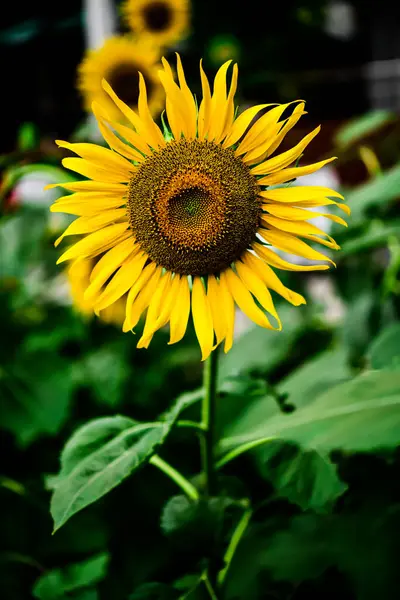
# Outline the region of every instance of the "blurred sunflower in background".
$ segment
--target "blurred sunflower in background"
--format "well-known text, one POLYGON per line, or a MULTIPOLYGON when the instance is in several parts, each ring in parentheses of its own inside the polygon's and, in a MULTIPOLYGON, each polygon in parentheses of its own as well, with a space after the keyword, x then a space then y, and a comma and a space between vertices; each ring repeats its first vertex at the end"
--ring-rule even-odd
POLYGON ((234 64, 229 90, 226 82, 230 60, 217 71, 212 94, 208 80, 200 64, 202 98, 199 108, 186 82, 179 55, 177 61, 178 85, 167 61, 162 59, 164 69, 158 73, 166 93, 166 113, 171 133, 167 141, 150 115, 144 78, 140 76, 138 114, 121 100, 106 81, 103 89, 132 126, 126 127, 111 119, 105 103, 94 103, 93 110, 110 150, 93 144, 57 142, 59 146, 75 152, 79 157, 64 158, 62 165, 91 180, 58 184, 73 193, 58 200, 51 210, 79 216, 57 241, 57 246, 65 236, 81 235, 85 236, 68 249, 57 261, 92 259, 102 255, 91 275, 84 297, 98 314, 126 294, 124 331, 133 330, 146 310, 147 315, 138 347, 147 347, 156 331, 170 323, 170 344, 181 340, 187 328, 190 311, 204 361, 216 345, 224 341, 225 352, 232 347, 236 305, 255 323, 268 329, 282 329, 270 292, 271 289, 296 306, 305 303, 304 297, 282 285, 273 268, 296 271, 324 270, 332 260, 309 245, 307 241, 338 250, 337 244, 329 235, 307 221, 320 215, 346 226, 341 216, 307 210, 319 206, 336 205, 345 212, 350 213, 338 192, 322 186, 291 187, 283 185, 297 177, 315 172, 333 159, 329 159, 307 166, 296 165, 306 147, 319 132, 319 126, 292 148, 276 155, 282 140, 304 113, 304 102, 298 101, 283 105, 263 104, 247 109, 236 118, 234 102, 238 71, 234 64), (323 263, 298 266, 278 256, 275 249, 323 263))
POLYGON ((101 103, 113 119, 120 119, 122 115, 104 91, 102 85, 102 79, 107 80, 121 99, 129 106, 133 108, 137 108, 139 93, 139 71, 143 75, 148 92, 148 106, 152 115, 157 116, 163 107, 164 99, 164 93, 158 75, 160 55, 160 50, 149 41, 139 40, 134 40, 127 36, 115 36, 106 40, 100 48, 87 51, 78 69, 78 88, 83 98, 85 109, 90 112, 92 103, 96 101, 101 103))
POLYGON ((122 7, 122 12, 127 25, 135 35, 145 36, 160 46, 168 46, 184 38, 189 33, 190 9, 189 0, 127 0, 122 7))
MULTIPOLYGON (((86 290, 90 284, 90 275, 95 272, 95 268, 99 258, 96 259, 84 259, 75 261, 67 271, 67 275, 71 297, 75 310, 85 317, 89 317, 93 316, 93 308, 92 303, 85 298, 85 294, 86 290)), ((105 322, 120 326, 123 324, 125 317, 126 298, 122 297, 113 304, 109 306, 98 315, 105 322)))

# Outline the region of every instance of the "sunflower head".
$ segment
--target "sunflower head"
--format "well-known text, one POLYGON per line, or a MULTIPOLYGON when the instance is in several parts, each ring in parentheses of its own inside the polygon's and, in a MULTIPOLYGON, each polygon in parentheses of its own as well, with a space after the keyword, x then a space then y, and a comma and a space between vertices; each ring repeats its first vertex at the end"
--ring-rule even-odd
POLYGON ((285 104, 261 104, 247 109, 235 117, 234 99, 238 74, 237 65, 233 66, 229 89, 226 84, 230 60, 220 68, 215 78, 212 94, 207 77, 200 63, 202 98, 199 108, 186 82, 182 63, 177 56, 177 83, 170 66, 165 59, 159 75, 166 94, 166 115, 170 131, 166 139, 150 114, 144 77, 140 76, 138 111, 133 110, 119 98, 107 82, 103 83, 105 93, 129 123, 130 128, 111 118, 103 103, 94 103, 93 108, 101 131, 110 149, 90 144, 58 142, 59 146, 70 149, 81 158, 65 158, 62 165, 89 179, 61 185, 73 193, 58 200, 51 209, 79 216, 55 243, 70 235, 83 235, 81 239, 61 256, 58 262, 96 259, 84 297, 97 314, 124 297, 125 313, 123 331, 133 331, 144 313, 146 317, 138 347, 147 347, 156 331, 169 323, 171 344, 182 340, 188 325, 190 312, 204 360, 221 341, 226 352, 232 347, 236 306, 257 324, 265 328, 279 330, 282 326, 270 291, 274 292, 296 306, 306 302, 302 296, 283 285, 274 269, 294 271, 325 270, 333 260, 313 247, 318 243, 333 250, 339 249, 334 240, 310 221, 320 215, 346 226, 345 220, 331 212, 308 210, 316 207, 333 206, 350 213, 339 193, 326 187, 314 186, 291 187, 288 183, 297 177, 315 172, 333 158, 309 165, 298 165, 299 159, 320 128, 315 129, 290 150, 278 152, 284 137, 304 113, 304 101, 285 104), (275 250, 307 258, 316 263, 304 266, 285 261, 275 250))
POLYGON ((122 8, 125 22, 135 35, 145 36, 161 46, 168 46, 184 38, 188 33, 190 13, 189 0, 126 0, 122 8))
POLYGON ((149 108, 153 116, 158 115, 162 109, 164 94, 157 74, 159 67, 160 53, 156 46, 149 41, 131 39, 127 36, 116 36, 106 40, 102 47, 87 51, 78 69, 78 88, 83 98, 85 109, 90 111, 93 101, 101 102, 112 118, 120 118, 121 114, 104 91, 102 85, 102 80, 106 79, 121 99, 129 106, 133 108, 137 107, 139 95, 139 71, 144 78, 147 86, 149 108))

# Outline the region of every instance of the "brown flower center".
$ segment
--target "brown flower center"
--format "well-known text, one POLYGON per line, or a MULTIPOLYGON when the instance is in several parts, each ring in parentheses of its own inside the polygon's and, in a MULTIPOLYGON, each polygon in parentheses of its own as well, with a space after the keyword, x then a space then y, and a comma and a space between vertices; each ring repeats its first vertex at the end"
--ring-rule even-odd
POLYGON ((234 152, 208 141, 182 139, 168 143, 166 147, 150 156, 137 170, 129 184, 127 205, 131 227, 136 239, 152 260, 166 269, 184 275, 205 275, 223 270, 240 257, 253 241, 258 228, 261 211, 257 182, 243 162, 234 156, 234 152))
POLYGON ((143 17, 146 24, 146 28, 151 31, 160 32, 166 30, 170 26, 172 19, 172 11, 170 6, 165 3, 161 1, 156 1, 152 3, 145 6, 143 10, 143 17))

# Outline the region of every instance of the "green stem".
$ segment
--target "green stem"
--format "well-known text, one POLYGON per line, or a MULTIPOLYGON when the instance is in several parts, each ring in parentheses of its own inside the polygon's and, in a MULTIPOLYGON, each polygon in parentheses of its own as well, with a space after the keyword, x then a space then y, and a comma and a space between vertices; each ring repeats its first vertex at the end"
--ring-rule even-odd
POLYGON ((201 440, 202 462, 202 467, 205 483, 205 492, 207 496, 212 496, 216 491, 216 482, 214 458, 215 428, 216 396, 218 365, 218 351, 214 350, 204 364, 203 379, 203 387, 204 393, 202 401, 201 414, 201 422, 204 433, 201 440))
POLYGON ((205 430, 202 423, 194 422, 196 421, 184 420, 178 420, 176 424, 178 427, 195 429, 197 431, 201 433, 205 430))
POLYGON ((199 495, 195 487, 178 471, 174 468, 168 463, 162 459, 157 455, 153 455, 149 462, 155 466, 163 472, 181 488, 186 494, 189 498, 195 501, 199 500, 199 495))
POLYGON ((202 580, 211 600, 218 600, 218 598, 215 592, 207 574, 203 574, 202 580))
POLYGON ((219 586, 223 585, 224 582, 234 555, 238 545, 249 523, 252 516, 252 510, 249 508, 244 512, 235 529, 227 549, 224 557, 225 567, 220 571, 218 575, 217 580, 219 586))

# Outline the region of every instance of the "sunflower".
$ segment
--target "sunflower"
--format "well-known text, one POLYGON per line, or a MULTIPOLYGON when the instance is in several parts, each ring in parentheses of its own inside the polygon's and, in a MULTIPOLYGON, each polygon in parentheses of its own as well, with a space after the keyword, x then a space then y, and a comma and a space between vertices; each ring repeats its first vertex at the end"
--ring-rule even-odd
POLYGON ((135 35, 145 36, 161 46, 169 45, 182 39, 188 32, 190 13, 189 4, 189 0, 127 0, 122 7, 123 14, 126 22, 135 35))
POLYGON ((78 88, 84 100, 85 109, 90 111, 93 100, 99 102, 105 106, 112 117, 116 119, 120 118, 121 114, 102 87, 103 77, 109 82, 120 99, 133 108, 137 107, 139 92, 139 72, 141 72, 145 80, 148 93, 148 104, 151 114, 156 117, 162 110, 164 99, 164 93, 158 75, 160 54, 159 49, 149 42, 133 40, 127 36, 116 36, 108 39, 99 49, 88 50, 78 69, 78 88))
MULTIPOLYGON (((82 259, 74 262, 67 271, 67 276, 71 295, 74 308, 83 316, 87 318, 93 316, 93 308, 91 303, 85 297, 86 288, 90 285, 90 276, 98 261, 94 259, 82 259)), ((104 322, 120 326, 124 323, 125 315, 126 297, 123 296, 114 303, 100 312, 99 316, 104 322)))
MULTIPOLYGON (((138 114, 120 100, 107 82, 102 82, 106 93, 131 124, 130 128, 111 120, 105 106, 94 102, 93 109, 109 149, 92 144, 56 142, 81 157, 63 158, 63 166, 91 179, 58 184, 73 193, 56 201, 51 210, 79 216, 57 241, 57 246, 64 236, 77 235, 85 236, 64 252, 57 262, 102 256, 91 274, 85 297, 97 314, 127 293, 124 332, 135 329, 143 313, 147 310, 143 333, 137 347, 148 347, 155 331, 170 323, 170 344, 181 340, 187 328, 190 312, 204 360, 216 345, 224 341, 225 353, 232 346, 236 305, 257 324, 268 329, 282 329, 271 295, 272 290, 296 306, 305 303, 304 297, 282 285, 273 268, 294 271, 326 270, 332 260, 306 242, 319 243, 331 249, 339 249, 333 238, 307 221, 323 214, 307 210, 317 206, 336 205, 345 212, 350 213, 338 192, 318 186, 291 187, 285 184, 299 176, 315 172, 333 158, 306 166, 297 166, 298 159, 321 128, 316 128, 291 149, 276 153, 284 137, 304 113, 304 101, 281 105, 261 104, 247 109, 235 118, 234 98, 238 73, 234 64, 229 90, 226 79, 230 61, 224 64, 216 74, 213 91, 200 63, 203 100, 198 107, 186 81, 179 55, 177 61, 178 85, 167 61, 163 59, 163 69, 159 74, 166 93, 166 114, 171 132, 166 139, 150 115, 144 78, 140 76, 138 114), (293 264, 280 257, 273 249, 323 262, 305 266, 293 264)), ((344 225, 344 219, 330 213, 327 218, 344 225)))

